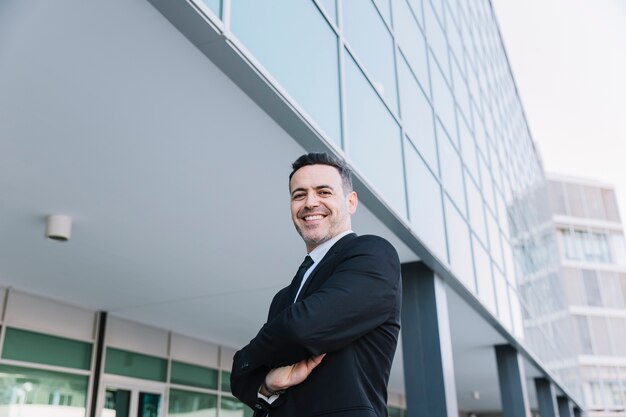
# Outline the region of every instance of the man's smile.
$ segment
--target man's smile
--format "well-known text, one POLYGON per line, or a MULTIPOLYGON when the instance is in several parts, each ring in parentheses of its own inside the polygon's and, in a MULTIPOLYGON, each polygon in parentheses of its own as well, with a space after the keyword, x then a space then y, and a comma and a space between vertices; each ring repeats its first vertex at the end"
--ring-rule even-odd
POLYGON ((321 214, 313 214, 311 215, 307 215, 303 216, 303 219, 308 222, 308 221, 312 221, 319 220, 323 219, 325 216, 321 214))

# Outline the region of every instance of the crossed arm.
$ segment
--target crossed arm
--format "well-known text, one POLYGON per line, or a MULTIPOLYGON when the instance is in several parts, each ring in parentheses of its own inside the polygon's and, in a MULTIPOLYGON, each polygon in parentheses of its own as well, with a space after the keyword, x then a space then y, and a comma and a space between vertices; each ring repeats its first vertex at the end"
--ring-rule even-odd
POLYGON ((273 315, 250 343, 235 355, 232 377, 233 394, 249 405, 255 402, 259 387, 264 384, 271 391, 278 391, 303 382, 322 361, 325 353, 340 350, 385 322, 396 305, 396 296, 399 286, 399 261, 394 248, 385 240, 372 236, 362 237, 343 253, 340 261, 322 286, 302 300, 273 315))

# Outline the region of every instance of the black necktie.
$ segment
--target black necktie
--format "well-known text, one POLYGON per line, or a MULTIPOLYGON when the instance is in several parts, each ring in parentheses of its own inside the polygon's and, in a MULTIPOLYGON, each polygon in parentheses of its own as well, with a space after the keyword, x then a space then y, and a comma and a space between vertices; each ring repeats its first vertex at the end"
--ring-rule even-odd
POLYGON ((294 301, 302 282, 302 280, 306 272, 311 266, 314 262, 312 258, 307 255, 302 263, 298 269, 298 270, 292 281, 291 286, 291 302, 295 302, 294 301))

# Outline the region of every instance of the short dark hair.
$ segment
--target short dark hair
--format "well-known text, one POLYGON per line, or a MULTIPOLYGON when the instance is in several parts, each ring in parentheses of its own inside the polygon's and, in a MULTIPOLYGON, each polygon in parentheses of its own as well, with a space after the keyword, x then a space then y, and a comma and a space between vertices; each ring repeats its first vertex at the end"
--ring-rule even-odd
POLYGON ((323 153, 309 153, 301 156, 292 163, 292 171, 289 176, 289 183, 293 176, 300 168, 311 165, 326 165, 331 166, 337 169, 341 177, 344 190, 346 194, 353 190, 352 179, 352 171, 348 165, 342 160, 333 155, 321 152, 323 153))

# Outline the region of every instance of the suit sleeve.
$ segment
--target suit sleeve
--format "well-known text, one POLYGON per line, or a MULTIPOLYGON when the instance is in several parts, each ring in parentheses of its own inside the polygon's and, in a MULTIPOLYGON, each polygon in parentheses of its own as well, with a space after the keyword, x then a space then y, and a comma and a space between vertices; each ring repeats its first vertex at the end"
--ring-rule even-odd
POLYGON ((342 254, 342 258, 323 286, 302 300, 290 306, 266 323, 254 339, 241 351, 242 356, 251 368, 263 367, 272 368, 291 364, 314 355, 331 352, 342 348, 384 323, 392 312, 396 311, 400 286, 400 265, 396 251, 386 240, 373 236, 362 236, 342 254))

